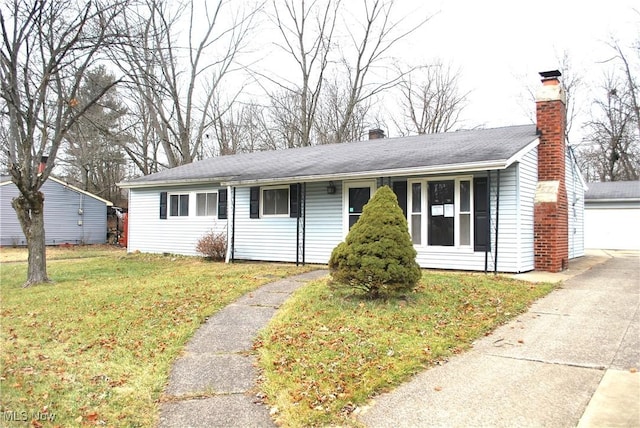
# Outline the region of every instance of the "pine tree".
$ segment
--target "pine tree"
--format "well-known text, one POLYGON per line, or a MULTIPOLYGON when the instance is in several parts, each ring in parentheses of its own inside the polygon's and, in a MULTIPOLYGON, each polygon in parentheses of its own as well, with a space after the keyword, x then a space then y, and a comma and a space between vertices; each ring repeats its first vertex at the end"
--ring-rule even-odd
POLYGON ((377 191, 365 207, 359 220, 351 229, 344 242, 340 243, 333 251, 329 262, 332 278, 335 283, 346 285, 361 289, 372 297, 388 296, 409 291, 415 288, 421 276, 421 271, 415 259, 417 255, 408 232, 407 222, 393 192, 387 185, 377 191))

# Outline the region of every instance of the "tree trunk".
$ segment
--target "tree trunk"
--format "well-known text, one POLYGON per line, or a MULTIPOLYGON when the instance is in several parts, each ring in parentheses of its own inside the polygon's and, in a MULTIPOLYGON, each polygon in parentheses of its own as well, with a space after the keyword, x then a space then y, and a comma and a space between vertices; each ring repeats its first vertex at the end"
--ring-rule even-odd
POLYGON ((27 197, 20 195, 12 200, 12 205, 17 214, 21 226, 26 239, 28 250, 28 271, 27 280, 23 287, 27 287, 36 284, 50 282, 46 269, 46 253, 45 240, 44 217, 44 196, 40 191, 31 192, 27 197))

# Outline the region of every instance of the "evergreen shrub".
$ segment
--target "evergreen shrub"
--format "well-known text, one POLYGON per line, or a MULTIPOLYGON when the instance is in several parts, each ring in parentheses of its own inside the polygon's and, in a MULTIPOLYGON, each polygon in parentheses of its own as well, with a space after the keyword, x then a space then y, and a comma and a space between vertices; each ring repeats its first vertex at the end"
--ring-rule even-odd
POLYGON ((364 290, 371 297, 379 297, 405 293, 414 289, 421 277, 421 270, 415 259, 417 254, 413 246, 408 230, 407 222, 394 194, 387 185, 379 189, 365 206, 360 218, 352 228, 344 241, 334 248, 329 263, 333 283, 345 285, 364 290))

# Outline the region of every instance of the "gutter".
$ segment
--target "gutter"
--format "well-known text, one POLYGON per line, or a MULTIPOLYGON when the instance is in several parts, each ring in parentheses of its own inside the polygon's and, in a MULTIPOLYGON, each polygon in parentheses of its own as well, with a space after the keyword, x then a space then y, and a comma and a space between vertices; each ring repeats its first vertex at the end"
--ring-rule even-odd
POLYGON ((190 179, 165 180, 151 181, 129 182, 122 182, 116 183, 117 186, 123 188, 148 188, 168 186, 188 186, 200 184, 218 184, 223 185, 232 177, 210 177, 212 178, 190 179))
POLYGON ((301 176, 282 177, 267 179, 259 179, 237 180, 221 182, 223 185, 242 186, 289 183, 293 181, 300 182, 318 182, 357 179, 368 179, 377 178, 381 176, 390 176, 399 177, 428 174, 449 173, 470 172, 505 169, 510 165, 509 160, 499 160, 468 164, 455 164, 443 166, 404 168, 369 171, 345 173, 337 173, 317 175, 301 176))
POLYGON ((617 198, 597 199, 585 198, 585 203, 622 203, 636 203, 640 202, 640 198, 617 198))

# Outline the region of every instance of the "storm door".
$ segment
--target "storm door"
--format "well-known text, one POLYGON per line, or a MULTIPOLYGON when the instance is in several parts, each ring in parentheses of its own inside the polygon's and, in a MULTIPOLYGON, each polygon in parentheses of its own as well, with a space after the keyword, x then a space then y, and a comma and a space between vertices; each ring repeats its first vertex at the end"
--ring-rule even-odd
POLYGON ((428 245, 433 246, 454 246, 454 225, 455 209, 454 204, 455 184, 454 180, 448 180, 444 181, 428 181, 428 245))
POLYGON ((371 196, 371 191, 370 187, 351 187, 348 191, 348 201, 349 223, 349 229, 355 224, 360 217, 364 206, 369 200, 371 196))

